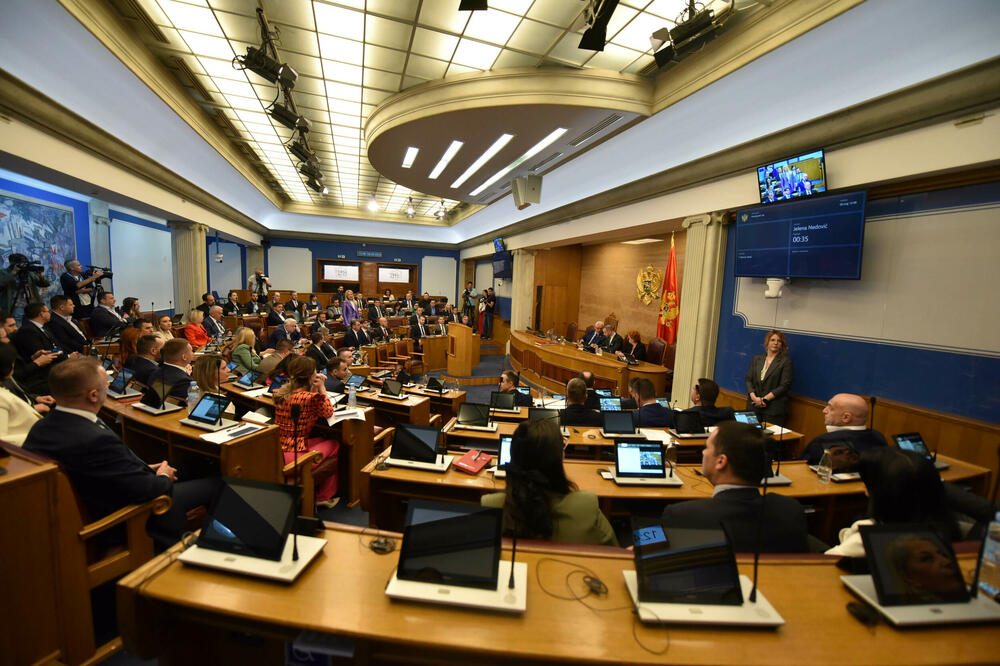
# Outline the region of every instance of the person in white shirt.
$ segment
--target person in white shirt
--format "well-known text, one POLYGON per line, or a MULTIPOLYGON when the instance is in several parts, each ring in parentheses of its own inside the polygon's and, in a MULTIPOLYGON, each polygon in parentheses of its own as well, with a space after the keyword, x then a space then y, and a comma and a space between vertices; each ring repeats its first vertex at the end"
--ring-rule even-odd
POLYGON ((269 293, 269 289, 271 286, 271 282, 268 276, 264 275, 262 269, 256 268, 253 275, 252 274, 248 280, 247 289, 251 292, 256 293, 260 296, 265 296, 269 293))
POLYGON ((21 390, 20 394, 9 389, 7 384, 13 381, 13 371, 17 353, 11 344, 0 344, 0 376, 5 384, 0 387, 0 440, 21 446, 31 427, 43 417, 41 411, 48 412, 50 407, 55 402, 48 396, 44 396, 48 400, 38 403, 38 408, 33 407, 27 394, 21 390))

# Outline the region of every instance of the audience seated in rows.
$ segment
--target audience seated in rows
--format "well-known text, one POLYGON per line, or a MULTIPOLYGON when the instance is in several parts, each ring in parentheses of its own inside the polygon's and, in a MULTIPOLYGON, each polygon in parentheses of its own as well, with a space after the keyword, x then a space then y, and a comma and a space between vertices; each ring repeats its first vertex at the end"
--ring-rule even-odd
POLYGON ((32 426, 42 418, 42 412, 48 412, 52 402, 50 396, 46 401, 33 404, 31 398, 22 390, 18 390, 16 381, 13 377, 14 366, 19 354, 10 343, 0 343, 0 379, 3 383, 0 387, 0 440, 17 445, 22 444, 32 426))
POLYGON ((74 301, 64 295, 60 294, 55 296, 50 300, 51 316, 47 326, 49 331, 55 339, 60 348, 68 353, 83 353, 90 341, 80 325, 73 317, 75 310, 74 301))
POLYGON ((116 300, 114 294, 106 291, 101 297, 98 303, 92 310, 89 322, 92 337, 99 339, 108 336, 122 329, 127 325, 127 321, 114 308, 116 300))
POLYGON ((161 357, 161 351, 165 343, 163 339, 154 335, 143 335, 137 341, 135 354, 129 357, 123 366, 133 371, 133 379, 142 384, 148 386, 150 375, 159 368, 161 357))
POLYGON ((298 343, 302 336, 298 326, 294 319, 289 317, 283 320, 282 324, 273 330, 266 343, 266 347, 276 349, 279 341, 286 340, 294 344, 298 343))

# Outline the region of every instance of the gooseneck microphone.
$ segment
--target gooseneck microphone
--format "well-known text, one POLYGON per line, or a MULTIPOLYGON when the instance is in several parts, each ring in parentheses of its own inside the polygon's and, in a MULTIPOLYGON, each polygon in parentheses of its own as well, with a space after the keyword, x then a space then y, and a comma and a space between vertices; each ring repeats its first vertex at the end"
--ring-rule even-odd
POLYGON ((666 448, 665 455, 665 459, 670 467, 669 477, 674 478, 674 469, 677 462, 678 455, 677 452, 677 446, 673 439, 671 438, 666 448))
MULTIPOLYGON (((752 589, 747 599, 752 603, 756 603, 759 559, 762 546, 763 526, 769 475, 766 474, 763 478, 763 489, 760 510, 758 514, 757 535, 754 551, 753 568, 752 589)), ((771 463, 766 446, 762 441, 762 449, 765 465, 765 469, 771 470, 771 463)))
MULTIPOLYGON (((299 478, 297 460, 298 443, 297 442, 297 434, 301 409, 301 405, 294 403, 290 406, 290 413, 293 423, 293 450, 294 484, 297 490, 299 484, 299 478)), ((299 557, 297 546, 297 530, 293 530, 293 548, 292 561, 298 561, 299 557)), ((296 511, 296 515, 302 512, 300 506, 296 511)))
MULTIPOLYGON (((516 554, 517 536, 518 528, 516 519, 514 519, 514 527, 512 539, 512 551, 510 569, 510 573, 508 583, 508 589, 512 591, 515 587, 515 574, 514 576, 515 568, 516 554)), ((512 592, 508 594, 513 594, 512 592)))

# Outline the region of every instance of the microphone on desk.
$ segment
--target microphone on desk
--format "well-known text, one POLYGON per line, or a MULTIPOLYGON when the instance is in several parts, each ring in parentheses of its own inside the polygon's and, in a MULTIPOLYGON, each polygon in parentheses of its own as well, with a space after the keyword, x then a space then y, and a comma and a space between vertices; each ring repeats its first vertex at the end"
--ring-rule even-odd
MULTIPOLYGON (((752 603, 756 603, 759 559, 762 546, 763 528, 764 517, 769 474, 765 474, 763 478, 763 490, 760 510, 758 515, 757 536, 754 551, 753 568, 752 589, 747 599, 752 603)), ((766 444, 769 437, 762 440, 762 449, 765 465, 765 469, 769 472, 771 468, 771 461, 768 455, 766 444)))
POLYGON ((665 459, 670 468, 669 478, 674 478, 674 469, 678 459, 677 446, 673 438, 670 438, 665 452, 665 459))
POLYGON ((513 601, 510 598, 514 596, 513 591, 515 587, 515 566, 516 556, 517 534, 517 522, 514 518, 514 527, 512 539, 512 551, 510 569, 510 573, 508 581, 508 600, 513 601))
MULTIPOLYGON (((298 448, 297 441, 297 434, 301 409, 301 404, 294 403, 290 405, 290 414, 293 421, 293 458, 294 476, 293 476, 295 488, 298 489, 299 485, 297 458, 297 452, 298 448)), ((292 561, 298 561, 299 557, 297 546, 297 531, 293 531, 293 548, 292 561)), ((301 512, 301 506, 296 513, 296 515, 301 512)))

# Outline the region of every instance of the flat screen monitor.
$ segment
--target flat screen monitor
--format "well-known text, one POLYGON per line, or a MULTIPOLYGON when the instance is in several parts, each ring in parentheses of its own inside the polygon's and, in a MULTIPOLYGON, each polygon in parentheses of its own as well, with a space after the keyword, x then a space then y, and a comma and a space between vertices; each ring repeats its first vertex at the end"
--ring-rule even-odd
POLYGON ((438 451, 438 445, 441 433, 439 429, 429 426, 420 426, 409 424, 397 424, 392 447, 392 458, 422 462, 434 462, 438 451))
POLYGON ((600 411, 604 412, 615 411, 621 411, 621 397, 599 397, 600 411))
POLYGON ((504 241, 502 237, 498 237, 493 240, 494 252, 502 252, 506 249, 504 241))
POLYGON ((734 274, 738 277, 819 278, 859 279, 865 226, 866 192, 851 192, 769 206, 744 209, 737 212, 734 274))
POLYGON ((860 531, 867 559, 875 585, 879 602, 882 606, 929 604, 963 603, 969 601, 969 592, 952 549, 931 527, 919 524, 862 525, 860 531))
POLYGON ((254 370, 250 370, 239 377, 236 381, 236 383, 242 386, 249 387, 257 382, 262 376, 261 372, 254 370))
POLYGON ((783 159, 758 167, 757 172, 761 203, 765 204, 807 197, 824 192, 828 189, 826 181, 824 150, 817 150, 801 155, 783 159))
POLYGON ((493 278, 513 278, 513 260, 510 252, 504 251, 495 253, 492 260, 493 266, 493 278))
POLYGON ((559 410, 555 409, 530 407, 529 410, 528 421, 536 421, 550 419, 558 421, 559 417, 559 410))
POLYGON ((478 426, 486 426, 489 421, 489 414, 490 406, 485 404, 464 402, 459 405, 459 411, 457 417, 457 423, 461 425, 478 426))
POLYGON ((201 397, 190 413, 189 418, 193 420, 208 424, 215 424, 221 421, 224 410, 229 406, 230 402, 228 398, 224 395, 209 393, 205 393, 201 397))
POLYGON ((274 560, 280 560, 286 539, 290 531, 301 491, 299 486, 225 477, 222 486, 213 500, 197 543, 199 547, 274 560))
POLYGON ((402 384, 400 381, 386 378, 383 382, 381 393, 391 396, 400 396, 402 391, 402 384))
POLYGON ((758 428, 762 428, 755 412, 751 411, 738 411, 734 413, 734 417, 737 422, 749 424, 758 428))
POLYGON ((617 440, 615 447, 616 476, 622 478, 634 477, 639 478, 664 478, 666 474, 666 466, 662 442, 653 442, 646 440, 617 440))
POLYGON ((134 375, 133 371, 127 368, 122 368, 115 377, 115 378, 109 385, 109 390, 119 393, 124 393, 134 375))
POLYGON ((360 388, 366 380, 366 376, 358 374, 352 374, 346 382, 347 386, 352 386, 356 389, 360 388))
POLYGON ((515 406, 515 397, 514 393, 509 393, 497 391, 493 391, 491 394, 490 407, 496 409, 512 410, 515 406))
POLYGON ((630 434, 635 432, 635 428, 632 418, 632 414, 628 412, 614 411, 607 411, 602 413, 604 426, 603 427, 604 432, 611 434, 630 434))
POLYGON ((510 462, 511 456, 511 449, 512 435, 501 435, 500 438, 498 456, 497 468, 501 470, 506 470, 507 466, 510 462))

